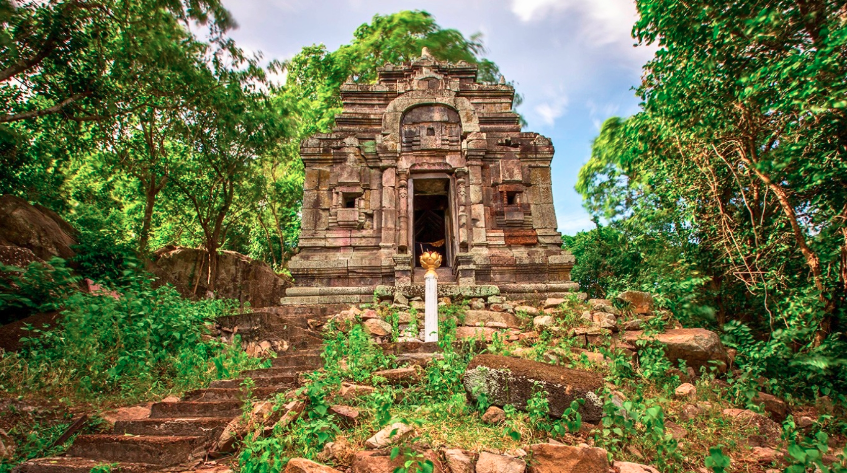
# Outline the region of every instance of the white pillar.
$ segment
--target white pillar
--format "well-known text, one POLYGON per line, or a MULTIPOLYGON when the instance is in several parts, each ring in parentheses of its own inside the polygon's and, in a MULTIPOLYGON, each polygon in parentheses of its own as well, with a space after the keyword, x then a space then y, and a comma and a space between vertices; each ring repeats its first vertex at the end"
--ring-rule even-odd
POLYGON ((425 332, 424 339, 425 342, 434 342, 438 341, 438 304, 437 281, 437 277, 434 271, 428 271, 425 277, 425 319, 424 328, 425 332))

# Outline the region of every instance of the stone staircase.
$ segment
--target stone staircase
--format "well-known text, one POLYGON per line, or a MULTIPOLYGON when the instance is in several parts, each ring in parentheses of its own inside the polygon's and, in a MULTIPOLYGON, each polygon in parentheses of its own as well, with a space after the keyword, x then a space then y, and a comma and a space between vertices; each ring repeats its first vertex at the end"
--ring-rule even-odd
POLYGON ((62 456, 29 460, 15 470, 21 473, 88 473, 94 468, 110 464, 112 472, 185 471, 205 458, 210 447, 231 420, 241 415, 244 392, 240 384, 247 378, 253 379, 252 398, 266 399, 276 393, 296 387, 300 373, 314 371, 322 366, 322 340, 319 333, 309 328, 309 320, 324 321, 338 307, 324 306, 288 306, 255 313, 227 317, 217 320, 223 333, 239 333, 245 343, 268 341, 286 346, 288 350, 278 353, 270 368, 242 372, 239 378, 213 381, 208 388, 186 392, 180 401, 153 403, 149 418, 116 422, 110 434, 79 435, 66 454, 62 456))

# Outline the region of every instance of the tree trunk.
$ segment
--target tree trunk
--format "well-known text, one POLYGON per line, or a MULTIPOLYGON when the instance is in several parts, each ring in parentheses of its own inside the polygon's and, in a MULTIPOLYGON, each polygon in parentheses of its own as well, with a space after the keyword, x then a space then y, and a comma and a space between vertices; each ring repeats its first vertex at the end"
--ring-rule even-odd
POLYGON ((217 242, 213 239, 206 241, 206 248, 209 261, 207 277, 207 291, 214 294, 216 290, 216 284, 218 268, 218 261, 219 259, 217 242))
POLYGON ((152 217, 154 209, 156 196, 158 193, 151 179, 151 183, 146 190, 145 195, 146 198, 144 215, 142 225, 139 242, 139 251, 142 255, 148 251, 149 239, 152 222, 152 217))

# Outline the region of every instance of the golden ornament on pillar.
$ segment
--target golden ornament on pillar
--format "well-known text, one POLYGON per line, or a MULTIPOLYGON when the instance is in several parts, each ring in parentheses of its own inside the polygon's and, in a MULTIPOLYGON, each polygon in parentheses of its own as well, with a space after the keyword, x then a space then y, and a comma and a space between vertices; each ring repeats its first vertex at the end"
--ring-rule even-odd
POLYGON ((435 270, 441 266, 442 260, 442 256, 440 253, 433 251, 427 251, 422 253, 420 257, 421 266, 427 270, 426 275, 432 274, 435 275, 435 270))

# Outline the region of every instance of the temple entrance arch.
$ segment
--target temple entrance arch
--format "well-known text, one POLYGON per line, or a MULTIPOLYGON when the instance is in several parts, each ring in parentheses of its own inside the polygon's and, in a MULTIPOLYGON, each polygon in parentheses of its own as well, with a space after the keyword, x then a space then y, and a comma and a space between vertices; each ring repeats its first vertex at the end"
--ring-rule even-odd
POLYGON ((409 204, 411 220, 408 238, 409 246, 412 251, 414 272, 413 279, 416 283, 422 281, 424 272, 420 264, 420 255, 425 251, 436 251, 442 255, 442 266, 438 272, 440 281, 449 282, 454 280, 452 269, 454 256, 457 250, 455 237, 456 217, 453 180, 445 173, 423 173, 410 176, 409 183, 409 204))

